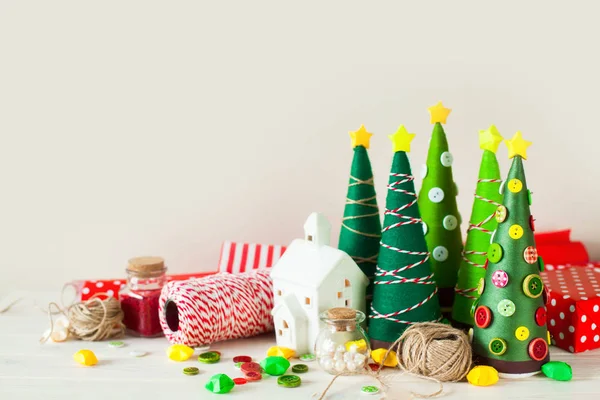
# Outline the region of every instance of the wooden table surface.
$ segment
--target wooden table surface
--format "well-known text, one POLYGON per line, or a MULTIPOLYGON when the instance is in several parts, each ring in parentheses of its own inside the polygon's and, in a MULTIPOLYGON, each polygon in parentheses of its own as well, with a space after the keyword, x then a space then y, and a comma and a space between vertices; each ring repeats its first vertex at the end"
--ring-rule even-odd
MULTIPOLYGON (((0 399, 43 399, 137 399, 187 399, 236 398, 259 399, 285 396, 285 400, 307 399, 323 390, 331 380, 331 376, 320 370, 315 362, 309 363, 310 371, 302 376, 303 384, 298 388, 290 389, 278 387, 275 377, 266 377, 262 381, 236 386, 228 395, 215 395, 205 390, 204 385, 213 374, 225 373, 233 377, 241 376, 231 360, 235 355, 248 355, 258 360, 264 358, 265 351, 276 342, 272 335, 215 344, 210 348, 223 352, 221 362, 213 365, 205 365, 197 362, 196 357, 181 363, 170 361, 165 354, 168 343, 165 338, 147 339, 125 337, 126 347, 116 349, 108 347, 106 342, 73 342, 39 344, 39 338, 48 326, 47 316, 37 307, 44 307, 52 300, 57 300, 56 293, 39 293, 15 292, 0 297, 0 310, 13 299, 22 298, 19 302, 0 315, 0 399), (72 356, 76 351, 85 348, 93 350, 100 361, 95 367, 82 367, 73 361, 72 356), (202 372, 196 376, 185 376, 181 370, 188 366, 198 366, 202 372), (148 351, 148 356, 137 358, 129 355, 130 350, 148 351)), ((552 346, 551 351, 552 359, 571 363, 575 378, 569 382, 553 381, 540 375, 522 380, 502 380, 494 386, 485 388, 472 386, 467 383, 444 384, 443 399, 505 400, 510 399, 560 399, 569 400, 600 399, 600 350, 574 355, 552 346)), ((410 390, 426 393, 437 390, 438 384, 387 370, 386 380, 391 383, 388 399, 408 399, 410 390)), ((329 392, 327 399, 380 399, 380 395, 370 396, 360 393, 360 386, 376 383, 366 376, 341 377, 329 392)), ((293 359, 292 364, 301 362, 293 359)))

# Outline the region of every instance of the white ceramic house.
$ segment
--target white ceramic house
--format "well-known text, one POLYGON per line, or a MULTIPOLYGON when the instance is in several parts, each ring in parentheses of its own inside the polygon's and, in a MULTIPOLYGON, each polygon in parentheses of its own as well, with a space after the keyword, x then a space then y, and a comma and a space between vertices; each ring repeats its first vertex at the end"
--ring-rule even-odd
POLYGON ((316 338, 322 326, 318 314, 332 307, 348 307, 365 312, 365 296, 368 279, 349 255, 338 249, 329 246, 331 226, 322 214, 312 213, 304 224, 305 238, 294 240, 271 271, 274 290, 274 305, 273 313, 277 345, 293 349, 299 354, 312 353, 316 338))

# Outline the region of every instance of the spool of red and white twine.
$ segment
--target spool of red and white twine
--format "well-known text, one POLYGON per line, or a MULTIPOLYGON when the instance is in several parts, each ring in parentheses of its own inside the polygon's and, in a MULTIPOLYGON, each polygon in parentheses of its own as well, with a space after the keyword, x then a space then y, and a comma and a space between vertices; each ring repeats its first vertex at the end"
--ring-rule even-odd
POLYGON ((170 342, 192 346, 199 346, 225 340, 252 336, 274 330, 271 312, 273 305, 273 290, 269 270, 237 275, 226 273, 222 273, 198 279, 169 282, 162 290, 159 302, 159 311, 160 321, 164 334, 170 342))

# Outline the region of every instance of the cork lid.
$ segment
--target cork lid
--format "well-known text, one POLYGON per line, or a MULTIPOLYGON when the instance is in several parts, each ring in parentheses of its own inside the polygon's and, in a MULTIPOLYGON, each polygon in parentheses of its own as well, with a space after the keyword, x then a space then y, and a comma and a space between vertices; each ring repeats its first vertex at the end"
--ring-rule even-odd
POLYGON ((332 308, 327 311, 328 317, 332 320, 354 320, 356 317, 356 312, 354 309, 348 308, 341 307, 337 308, 332 308))
POLYGON ((130 259, 128 263, 127 271, 137 274, 144 275, 152 275, 161 273, 165 271, 164 259, 160 257, 145 256, 143 257, 138 257, 130 259))

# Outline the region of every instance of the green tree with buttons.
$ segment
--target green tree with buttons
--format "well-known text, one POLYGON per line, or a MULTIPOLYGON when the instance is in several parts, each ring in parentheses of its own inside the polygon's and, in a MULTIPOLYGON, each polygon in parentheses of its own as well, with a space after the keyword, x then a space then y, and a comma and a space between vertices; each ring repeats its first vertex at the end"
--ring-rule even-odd
POLYGON ((453 179, 452 170, 453 157, 449 150, 447 139, 443 127, 451 110, 443 106, 441 102, 436 105, 428 108, 431 116, 431 122, 434 126, 428 152, 427 163, 423 166, 422 175, 423 180, 418 199, 418 203, 425 228, 425 239, 432 256, 431 263, 435 279, 439 288, 440 303, 443 312, 450 312, 454 297, 454 288, 457 282, 457 275, 461 260, 461 254, 463 245, 460 228, 461 219, 458 211, 456 199, 458 189, 453 179))
POLYGON ((479 298, 481 289, 478 285, 480 279, 484 277, 486 272, 485 264, 488 248, 491 241, 491 235, 498 225, 494 215, 497 207, 501 205, 502 197, 499 191, 502 180, 496 153, 499 145, 503 139, 495 126, 491 125, 489 129, 479 131, 479 137, 480 147, 483 151, 471 216, 467 231, 467 237, 465 247, 462 253, 462 261, 459 269, 452 314, 453 321, 468 326, 473 326, 473 317, 471 309, 475 300, 479 298))
POLYGON ((486 275, 480 285, 482 293, 474 312, 474 328, 473 347, 480 363, 492 366, 504 377, 535 374, 541 370, 541 366, 549 361, 548 341, 549 337, 546 324, 546 311, 543 298, 544 286, 540 277, 541 261, 538 257, 535 245, 533 219, 530 213, 530 194, 527 187, 523 165, 527 148, 532 143, 523 139, 521 133, 517 132, 513 138, 506 141, 512 163, 508 176, 502 187, 503 195, 503 204, 498 207, 495 214, 498 225, 493 241, 488 250, 488 261, 486 275))
POLYGON ((371 134, 362 125, 358 130, 350 133, 354 155, 352 162, 347 194, 338 247, 352 257, 364 274, 368 277, 370 282, 366 294, 366 305, 368 310, 371 304, 374 277, 381 235, 381 224, 374 185, 373 175, 367 150, 369 147, 371 134))
POLYGON ((369 333, 372 349, 387 348, 411 325, 418 322, 437 321, 441 318, 436 286, 429 262, 430 258, 423 232, 424 227, 419 211, 414 185, 414 181, 407 154, 410 150, 410 143, 415 135, 407 132, 405 126, 400 126, 397 132, 390 136, 395 150, 389 179, 381 241, 375 277, 373 300, 369 316, 369 333))

